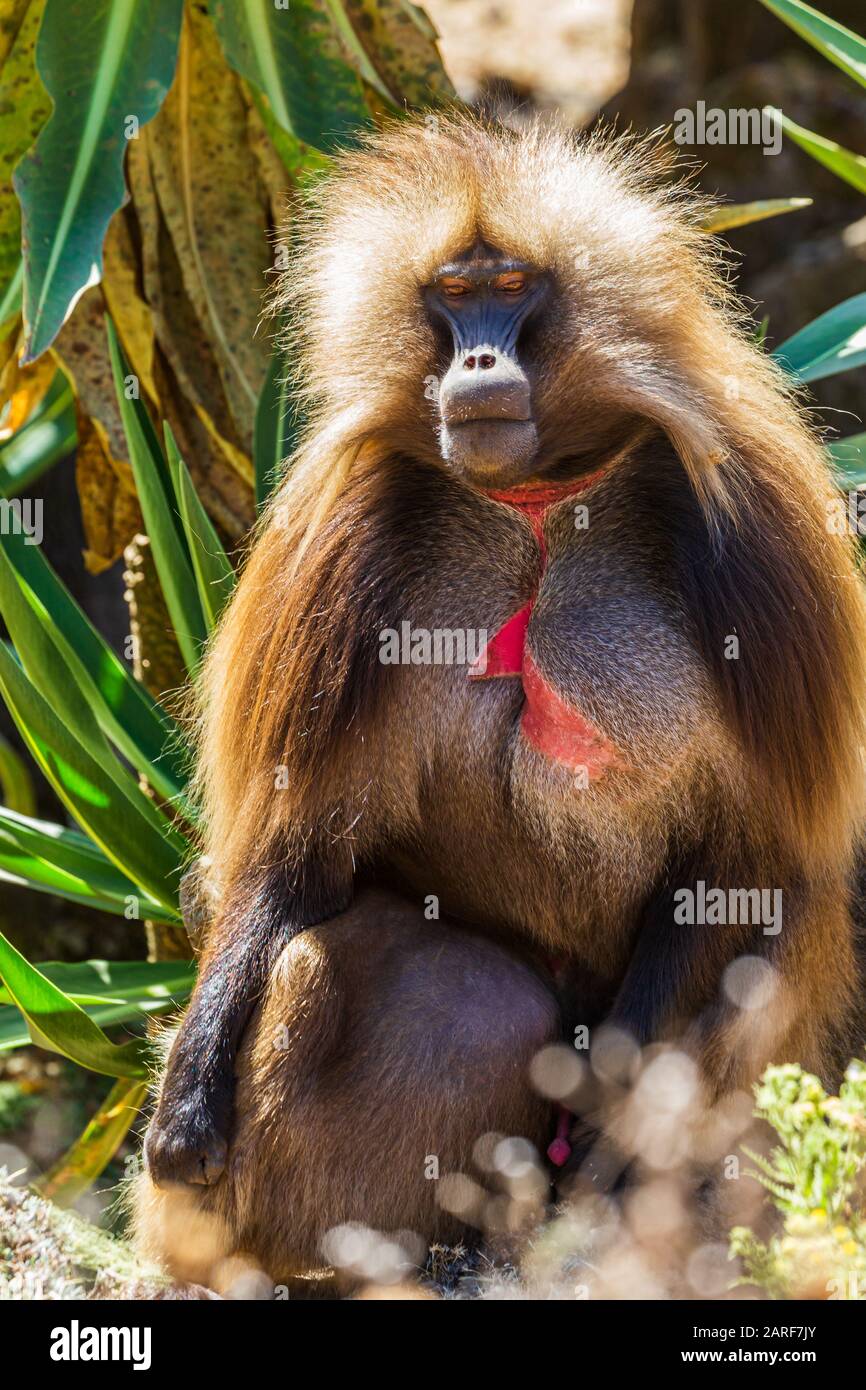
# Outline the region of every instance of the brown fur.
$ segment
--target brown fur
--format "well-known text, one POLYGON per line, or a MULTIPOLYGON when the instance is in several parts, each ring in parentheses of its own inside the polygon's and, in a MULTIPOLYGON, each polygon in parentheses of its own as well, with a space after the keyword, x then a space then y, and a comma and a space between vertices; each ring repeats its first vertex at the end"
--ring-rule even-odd
MULTIPOLYGON (((481 1208, 496 1195, 489 1176, 476 1164, 477 1142, 489 1134, 525 1136, 541 1148, 546 1141, 551 1109, 530 1087, 529 1065, 537 1050, 558 1037, 559 1017, 554 997, 532 970, 498 946, 438 921, 433 932, 420 912, 381 892, 366 892, 348 913, 296 937, 283 951, 241 1047, 230 1169, 212 1189, 156 1188, 145 1173, 137 1181, 134 1204, 140 1246, 179 1279, 227 1290, 254 1271, 281 1285, 327 1265, 325 1238, 334 1227, 360 1221, 380 1232, 424 1232, 426 1239, 457 1243, 482 1222, 481 1208), (461 1188, 439 1200, 455 1180, 474 1183, 477 1200, 464 1221, 452 1210, 461 1188)), ((538 1215, 537 1198, 523 1216, 538 1215)))
MULTIPOLYGON (((625 140, 581 139, 539 128, 518 135, 465 118, 439 119, 433 128, 404 122, 344 159, 321 188, 281 300, 296 312, 292 341, 309 417, 306 435, 263 524, 205 669, 200 776, 208 829, 207 852, 221 880, 224 905, 205 944, 199 1000, 238 982, 243 941, 270 912, 292 931, 345 908, 358 870, 400 879, 414 898, 436 893, 446 912, 566 958, 572 967, 574 1022, 597 1024, 608 1015, 644 1042, 673 1037, 700 1057, 705 1100, 749 1084, 767 1060, 799 1060, 828 1076, 860 1038, 854 937, 848 898, 863 811, 866 615, 852 544, 825 526, 830 484, 822 450, 780 370, 752 343, 689 193, 663 180, 651 147, 625 140), (529 629, 529 648, 548 682, 618 746, 621 768, 585 790, 519 738, 522 692, 516 680, 473 686, 463 669, 380 665, 377 634, 407 618, 416 626, 497 629, 534 591, 539 552, 524 521, 445 470, 424 380, 443 371, 442 344, 425 315, 421 291, 438 264, 481 239, 552 274, 555 306, 533 337, 533 409, 541 440, 538 474, 564 476, 610 465, 585 496, 593 522, 577 543, 569 506, 557 507, 544 526, 549 565, 529 629), (701 879, 711 886, 782 888, 786 921, 778 938, 751 926, 673 928, 672 893, 701 879), (726 969, 742 955, 761 957, 774 972, 773 1007, 750 1013, 734 1006, 722 987, 726 969), (740 659, 726 659, 727 636, 740 638, 740 659)), ((249 1176, 227 1177, 222 1198, 236 1242, 278 1206, 283 1156, 247 1138, 246 1117, 234 1142, 249 1176)), ((342 1212, 358 1178, 349 1152, 330 1189, 307 1198, 342 1212)), ((384 1122, 356 1099, 351 1132, 395 1135, 400 1119, 397 1094, 384 1122)), ((290 1150, 294 1125, 269 1092, 255 1123, 290 1150)), ((339 1122, 337 1110, 324 1131, 305 1118, 310 1143, 298 1162, 313 1169, 339 1122)), ((356 1202, 359 1217, 380 1209, 374 1189, 356 1202)), ((255 1063, 289 1086, 278 1058, 255 1063)), ((330 1028, 311 1005, 304 1027, 330 1028)), ((364 1005, 378 1019, 375 991, 364 1005)), ((372 922, 369 952, 381 948, 372 922)))

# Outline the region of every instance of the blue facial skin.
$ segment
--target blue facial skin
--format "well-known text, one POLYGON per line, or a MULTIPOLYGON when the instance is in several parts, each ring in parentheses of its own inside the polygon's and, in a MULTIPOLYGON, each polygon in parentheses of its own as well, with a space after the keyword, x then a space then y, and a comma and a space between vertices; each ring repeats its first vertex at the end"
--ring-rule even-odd
POLYGON ((519 357, 521 331, 548 296, 549 279, 532 266, 478 246, 465 257, 440 267, 424 294, 428 315, 451 331, 453 358, 441 381, 438 395, 439 417, 437 424, 441 456, 452 471, 481 488, 489 489, 516 484, 533 474, 539 439, 533 418, 530 377, 519 357))
POLYGON ((426 302, 432 315, 444 321, 451 330, 455 355, 468 353, 481 345, 493 347, 509 357, 517 357, 517 345, 521 329, 546 296, 548 282, 531 266, 520 261, 496 259, 489 261, 459 261, 440 267, 433 284, 426 291, 426 302), (526 288, 518 294, 496 288, 496 281, 509 273, 526 276, 526 288), (471 285, 469 292, 457 298, 446 297, 441 287, 443 280, 459 280, 471 285))

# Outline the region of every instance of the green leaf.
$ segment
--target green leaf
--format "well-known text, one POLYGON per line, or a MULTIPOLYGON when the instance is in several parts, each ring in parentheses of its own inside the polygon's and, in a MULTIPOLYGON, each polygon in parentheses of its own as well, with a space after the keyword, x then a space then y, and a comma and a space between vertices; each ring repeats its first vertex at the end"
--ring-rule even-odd
POLYGON ((71 1206, 89 1189, 115 1155, 147 1098, 147 1084, 141 1081, 118 1079, 79 1137, 66 1152, 32 1187, 43 1197, 62 1207, 71 1206))
POLYGON ((298 433, 299 413, 293 400, 287 377, 287 367, 282 351, 276 345, 271 356, 266 377, 258 403, 255 422, 253 456, 255 472, 257 506, 260 511, 279 480, 283 464, 293 450, 298 433))
POLYGON ((16 323, 22 307, 23 297, 23 285, 24 273, 23 260, 19 257, 17 267, 0 294, 0 341, 6 336, 12 325, 16 323))
POLYGON ((809 198, 788 198, 784 199, 761 200, 748 203, 722 206, 711 211, 701 222, 702 229, 709 233, 718 233, 811 206, 813 200, 809 198))
MULTIPOLYGON (((6 807, 26 815, 32 815, 36 808, 35 792, 32 779, 26 765, 6 739, 0 733, 0 792, 6 807)), ((5 807, 0 806, 0 818, 5 807)))
POLYGON ((0 326, 9 315, 10 309, 20 310, 23 270, 21 255, 21 212, 12 181, 13 172, 20 159, 32 145, 50 115, 52 103, 38 75, 35 54, 37 40, 46 0, 31 0, 21 18, 0 74, 0 237, 0 326))
POLYGON ((77 440, 77 428, 72 393, 64 374, 59 371, 48 391, 24 425, 0 445, 0 497, 11 497, 30 489, 39 477, 57 462, 74 451, 77 440))
POLYGON ((300 141, 277 122, 273 115, 267 97, 253 85, 248 83, 247 91, 261 119, 270 140, 289 176, 291 183, 302 189, 332 167, 333 162, 330 156, 323 153, 313 146, 300 141))
POLYGON ((111 319, 106 317, 110 352, 118 402, 140 503, 160 582, 181 652, 190 675, 196 675, 200 664, 202 650, 207 638, 207 626, 198 596, 192 565, 177 507, 170 472, 142 401, 128 398, 125 385, 130 373, 111 319))
POLYGON ((0 975, 12 1000, 24 1016, 33 1042, 54 1051, 91 1070, 113 1076, 147 1079, 146 1045, 138 1039, 119 1045, 113 1044, 94 1020, 66 994, 33 966, 0 933, 0 975))
POLYGON ((0 691, 29 750, 69 811, 117 867, 163 906, 175 912, 178 908, 177 887, 181 865, 188 858, 189 846, 144 797, 133 800, 80 743, 29 681, 4 645, 0 644, 0 691))
POLYGON ((67 730, 141 816, 160 832, 168 829, 168 822, 141 788, 133 776, 115 757, 97 720, 90 701, 78 681, 79 674, 88 679, 79 662, 67 662, 63 646, 58 642, 56 629, 29 599, 4 548, 0 545, 0 609, 23 669, 35 690, 48 702, 67 730))
POLYGON ((854 154, 836 143, 798 125, 774 107, 766 107, 765 112, 773 117, 788 135, 814 159, 861 192, 866 192, 866 157, 854 154))
POLYGON ((828 449, 837 483, 845 492, 866 484, 866 432, 831 443, 828 449))
POLYGON ((94 267, 101 274, 103 240, 110 218, 124 200, 123 161, 130 115, 142 126, 156 115, 172 83, 184 0, 48 0, 37 46, 37 67, 55 107, 34 146, 16 168, 15 185, 22 208, 25 269, 24 312, 27 331, 24 360, 32 360, 48 347, 59 330, 77 294, 90 281, 94 267))
POLYGON ((164 428, 168 462, 187 545, 192 561, 201 606, 209 633, 213 630, 235 585, 235 573, 223 546, 199 498, 187 468, 179 453, 175 439, 169 424, 165 422, 164 428))
MULTIPOLYGON (((279 8, 270 0, 248 0, 242 5, 233 0, 211 0, 210 10, 229 65, 266 96, 275 121, 299 140, 326 152, 352 138, 359 127, 369 123, 370 115, 358 75, 345 63, 335 31, 315 0, 292 0, 290 8, 279 8)), ((381 86, 373 69, 374 85, 381 86)))
POLYGON ((53 893, 94 908, 124 915, 134 899, 139 917, 164 922, 179 921, 179 913, 169 910, 146 895, 108 859, 99 847, 81 833, 53 823, 38 820, 5 807, 0 807, 0 877, 38 891, 53 893))
POLYGON ((852 297, 827 312, 781 344, 772 354, 783 367, 804 382, 817 380, 855 368, 866 363, 866 292, 852 297))
MULTIPOLYGON (((71 998, 88 1000, 100 1007, 124 1004, 130 1008, 130 1017, 134 1017, 134 1010, 154 1011, 168 1009, 183 1001, 191 991, 196 977, 196 962, 179 960, 152 962, 143 960, 121 961, 92 959, 79 962, 55 962, 39 963, 38 969, 54 986, 71 998)), ((0 987, 0 1006, 13 1004, 11 995, 0 987)))
POLYGON ((91 701, 94 714, 103 729, 139 771, 144 772, 159 795, 178 803, 190 819, 190 807, 181 799, 191 757, 179 727, 151 697, 100 635, 43 556, 39 547, 27 544, 24 536, 11 534, 4 537, 3 546, 35 611, 51 624, 55 641, 62 649, 68 665, 80 664, 87 680, 78 671, 77 678, 91 701))
POLYGON ((850 30, 834 21, 800 0, 762 0, 763 4, 787 24, 801 37, 813 46, 825 57, 861 84, 866 86, 866 41, 850 30))

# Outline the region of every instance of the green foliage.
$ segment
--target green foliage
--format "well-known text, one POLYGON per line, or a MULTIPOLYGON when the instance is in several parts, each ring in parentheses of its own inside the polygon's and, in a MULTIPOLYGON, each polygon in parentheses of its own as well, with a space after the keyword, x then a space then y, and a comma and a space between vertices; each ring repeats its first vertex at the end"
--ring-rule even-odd
MULTIPOLYGON (((862 294, 851 298, 827 312, 777 348, 774 354, 783 366, 804 382, 816 381, 863 365, 866 361, 866 295, 862 294)), ((799 0, 760 0, 763 4, 787 24, 802 38, 859 84, 866 87, 866 40, 799 0)), ((838 144, 799 125, 773 108, 766 108, 789 136, 813 158, 861 192, 866 192, 866 158, 846 150, 838 144)), ((843 441, 831 450, 831 461, 836 465, 843 441)), ((847 482, 843 469, 841 481, 847 482)))
POLYGON ((53 102, 53 111, 35 144, 16 169, 15 184, 22 210, 25 263, 24 310, 28 329, 24 360, 34 359, 53 341, 78 290, 87 282, 93 266, 101 267, 102 246, 109 221, 124 197, 123 165, 127 135, 123 124, 132 114, 139 127, 156 116, 173 78, 184 0, 64 0, 63 5, 48 0, 36 48, 37 69, 53 102))
POLYGON ((229 64, 264 95, 277 122, 292 136, 325 152, 353 137, 356 131, 370 119, 360 76, 344 62, 337 33, 322 8, 309 0, 292 0, 290 25, 285 12, 270 0, 249 0, 241 6, 232 0, 211 0, 210 10, 229 64))
POLYGON ((854 296, 831 309, 780 345, 773 354, 790 373, 805 382, 815 381, 863 365, 866 361, 866 293, 854 296))
POLYGON ((768 1159, 748 1152, 756 1167, 751 1174, 764 1186, 783 1219, 782 1230, 764 1243, 749 1228, 738 1227, 731 1232, 731 1254, 742 1259, 744 1282, 759 1286, 774 1298, 827 1297, 841 1299, 866 1298, 866 1216, 862 1204, 863 1181, 866 1176, 866 1064, 855 1060, 849 1065, 838 1096, 828 1096, 818 1079, 795 1065, 768 1068, 756 1090, 756 1115, 770 1124, 780 1140, 768 1159))
MULTIPOLYGON (((123 477, 124 442, 158 575, 186 668, 192 680, 235 581, 233 565, 181 455, 195 457, 198 477, 230 476, 218 521, 243 508, 243 486, 262 504, 293 444, 297 420, 286 389, 287 364, 253 332, 285 192, 329 168, 328 153, 389 112, 453 96, 439 61, 434 33, 420 11, 401 0, 264 0, 186 5, 183 0, 0 0, 0 353, 3 423, 13 420, 0 444, 0 496, 13 497, 74 446, 79 423, 90 441, 78 469, 97 457, 123 477), (64 370, 54 375, 47 360, 28 366, 51 346, 64 370), (153 364, 158 350, 169 367, 160 380, 153 364)), ((0 644, 0 692, 27 748, 78 828, 36 820, 32 784, 20 755, 0 744, 0 879, 137 921, 177 924, 179 875, 195 850, 197 812, 187 790, 190 756, 183 732, 103 640, 40 553, 23 535, 9 534, 0 544, 0 613, 13 645, 0 644)), ((193 987, 193 962, 34 966, 0 935, 0 1051, 34 1042, 119 1080, 88 1127, 44 1182, 55 1200, 74 1200, 109 1161, 142 1100, 147 1051, 140 1034, 115 1043, 104 1030, 173 1008, 193 987)))
POLYGON ((292 398, 287 376, 287 365, 277 348, 272 354, 256 414, 253 453, 257 509, 261 509, 278 481, 282 463, 291 454, 297 435, 299 422, 297 407, 292 398))
POLYGON ((856 81, 866 86, 866 40, 841 25, 800 0, 762 0, 762 3, 830 61, 840 68, 856 81))

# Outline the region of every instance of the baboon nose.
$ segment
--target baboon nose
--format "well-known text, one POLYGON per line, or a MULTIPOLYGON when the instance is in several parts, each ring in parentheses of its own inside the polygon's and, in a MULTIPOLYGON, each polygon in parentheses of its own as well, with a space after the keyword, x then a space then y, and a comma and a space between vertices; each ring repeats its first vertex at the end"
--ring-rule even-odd
POLYGON ((440 407, 444 423, 448 425, 466 424, 478 421, 525 421, 531 417, 529 381, 515 358, 486 346, 469 353, 464 357, 457 356, 442 382, 440 390, 440 407))

